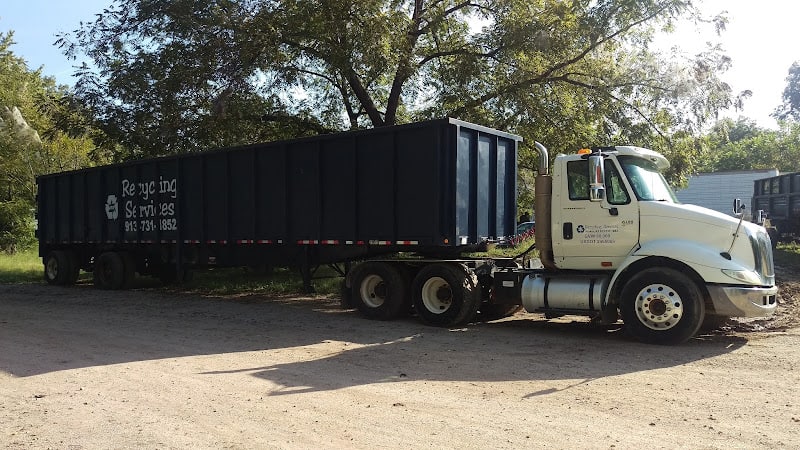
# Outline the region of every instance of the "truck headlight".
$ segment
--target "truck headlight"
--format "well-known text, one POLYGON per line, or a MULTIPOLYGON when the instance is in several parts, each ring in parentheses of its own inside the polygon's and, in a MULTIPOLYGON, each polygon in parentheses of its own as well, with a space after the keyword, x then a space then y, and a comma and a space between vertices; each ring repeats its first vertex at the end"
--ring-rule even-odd
POLYGON ((722 269, 722 272, 726 275, 732 278, 745 283, 753 285, 761 285, 762 283, 761 277, 754 271, 746 270, 734 270, 722 269))

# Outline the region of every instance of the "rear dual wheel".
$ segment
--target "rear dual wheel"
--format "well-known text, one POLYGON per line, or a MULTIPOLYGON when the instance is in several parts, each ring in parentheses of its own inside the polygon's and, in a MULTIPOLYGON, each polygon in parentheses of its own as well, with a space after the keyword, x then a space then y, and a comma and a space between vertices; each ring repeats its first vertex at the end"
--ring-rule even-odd
POLYGON ((79 269, 77 259, 72 251, 62 250, 55 250, 48 253, 44 260, 44 277, 47 283, 54 285, 66 285, 73 284, 77 279, 77 274, 79 269))
POLYGON ((429 265, 421 269, 415 278, 412 287, 412 298, 415 309, 423 321, 429 324, 439 326, 460 326, 473 320, 481 303, 480 288, 477 277, 465 267, 459 264, 447 263, 438 263, 429 265))
POLYGON ((460 326, 474 319, 481 302, 480 289, 477 277, 463 265, 452 263, 437 263, 424 266, 411 281, 410 271, 403 265, 389 262, 367 261, 355 267, 351 276, 350 301, 365 317, 389 321, 407 313, 413 307, 423 322, 437 326, 460 326))
POLYGON ((381 320, 391 320, 399 317, 409 310, 408 294, 409 279, 404 268, 397 264, 373 261, 366 261, 353 268, 350 302, 366 317, 381 320))
POLYGON ((94 266, 94 284, 101 289, 112 290, 126 289, 135 277, 136 266, 134 258, 128 252, 117 252, 109 251, 101 254, 96 259, 94 266))

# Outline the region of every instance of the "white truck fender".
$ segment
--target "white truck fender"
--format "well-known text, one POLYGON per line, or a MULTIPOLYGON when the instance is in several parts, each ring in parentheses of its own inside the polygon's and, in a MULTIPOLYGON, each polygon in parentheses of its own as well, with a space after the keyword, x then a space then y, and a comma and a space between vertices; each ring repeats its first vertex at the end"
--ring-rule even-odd
POLYGON ((723 274, 721 269, 741 270, 745 268, 735 260, 728 260, 721 256, 721 250, 705 246, 699 243, 682 240, 665 239, 648 242, 634 250, 622 263, 616 270, 610 281, 604 304, 608 304, 611 299, 611 294, 621 274, 629 267, 636 262, 651 256, 675 260, 690 267, 707 283, 730 283, 734 281, 723 274))

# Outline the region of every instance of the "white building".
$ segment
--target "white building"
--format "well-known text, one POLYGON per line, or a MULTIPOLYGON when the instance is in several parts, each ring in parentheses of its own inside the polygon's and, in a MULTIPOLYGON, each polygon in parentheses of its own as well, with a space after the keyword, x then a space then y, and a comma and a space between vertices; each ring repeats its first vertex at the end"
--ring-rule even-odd
POLYGON ((747 207, 746 212, 747 217, 751 216, 753 189, 755 180, 776 176, 780 172, 776 169, 762 169, 760 170, 748 170, 707 173, 700 173, 690 177, 686 188, 676 191, 676 196, 681 203, 699 205, 725 214, 732 215, 734 198, 740 198, 747 207))

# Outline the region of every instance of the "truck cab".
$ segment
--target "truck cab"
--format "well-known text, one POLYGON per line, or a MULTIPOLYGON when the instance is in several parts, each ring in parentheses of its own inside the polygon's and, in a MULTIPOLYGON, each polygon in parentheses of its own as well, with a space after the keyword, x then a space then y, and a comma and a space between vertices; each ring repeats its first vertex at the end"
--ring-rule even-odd
POLYGON ((559 155, 556 159, 553 176, 554 183, 552 221, 553 225, 553 248, 557 267, 563 269, 592 270, 605 270, 618 267, 638 247, 640 232, 639 208, 640 202, 653 200, 675 202, 675 198, 658 169, 659 163, 663 168, 667 163, 663 156, 652 153, 652 160, 641 158, 642 150, 626 147, 620 147, 603 157, 604 191, 598 198, 593 200, 590 195, 590 162, 586 152, 576 155, 559 155))
POLYGON ((554 314, 583 312, 610 321, 616 320, 618 311, 633 334, 645 341, 659 343, 682 342, 696 333, 704 321, 727 317, 762 317, 772 315, 776 305, 776 292, 770 239, 763 227, 698 206, 680 204, 661 173, 670 164, 661 154, 644 148, 619 146, 584 150, 577 154, 556 156, 551 175, 542 166, 537 181, 537 243, 544 268, 523 279, 522 294, 523 304, 528 311, 554 314))

